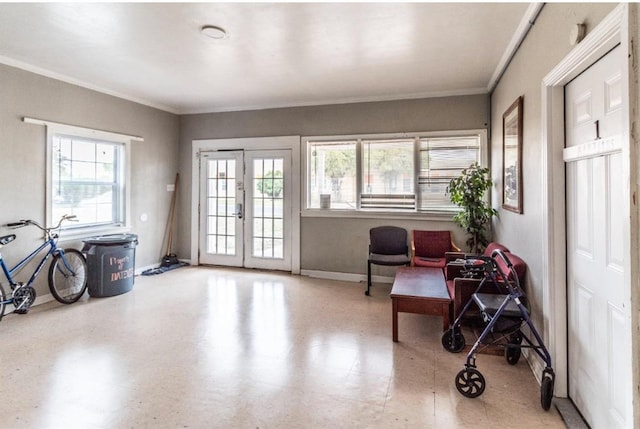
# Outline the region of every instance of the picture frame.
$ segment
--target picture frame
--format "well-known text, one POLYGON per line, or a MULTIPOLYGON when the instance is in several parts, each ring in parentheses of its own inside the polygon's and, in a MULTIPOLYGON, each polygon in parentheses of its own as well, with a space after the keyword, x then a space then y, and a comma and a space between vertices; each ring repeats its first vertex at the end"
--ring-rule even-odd
POLYGON ((523 120, 523 97, 519 96, 503 114, 503 169, 502 173, 503 195, 502 208, 522 215, 523 211, 522 201, 523 197, 522 160, 523 120))

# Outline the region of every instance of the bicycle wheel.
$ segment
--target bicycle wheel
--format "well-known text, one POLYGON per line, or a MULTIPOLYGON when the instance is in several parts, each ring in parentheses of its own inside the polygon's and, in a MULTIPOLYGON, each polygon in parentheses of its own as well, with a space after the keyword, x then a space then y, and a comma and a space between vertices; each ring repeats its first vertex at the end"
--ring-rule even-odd
POLYGON ((57 301, 66 304, 70 304, 76 302, 85 292, 87 285, 87 266, 86 261, 81 252, 75 249, 66 249, 63 254, 55 254, 49 270, 49 287, 52 294, 57 301))
POLYGON ((1 321, 4 314, 6 306, 5 298, 6 300, 6 298, 4 290, 2 286, 0 284, 0 319, 1 321))

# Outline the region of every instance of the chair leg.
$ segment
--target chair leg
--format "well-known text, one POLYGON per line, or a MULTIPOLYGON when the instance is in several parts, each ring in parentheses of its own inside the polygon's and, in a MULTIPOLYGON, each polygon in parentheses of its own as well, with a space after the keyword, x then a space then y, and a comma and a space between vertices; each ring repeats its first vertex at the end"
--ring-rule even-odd
POLYGON ((370 295, 371 279, 371 263, 372 262, 368 261, 368 265, 367 282, 367 290, 365 291, 365 295, 369 296, 370 295))

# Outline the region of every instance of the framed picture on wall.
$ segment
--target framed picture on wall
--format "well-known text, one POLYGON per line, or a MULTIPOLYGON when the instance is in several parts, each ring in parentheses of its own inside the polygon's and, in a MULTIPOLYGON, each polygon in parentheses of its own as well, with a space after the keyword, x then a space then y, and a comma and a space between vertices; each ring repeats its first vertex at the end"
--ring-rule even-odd
POLYGON ((522 181, 522 151, 523 97, 521 96, 503 113, 503 175, 502 179, 503 187, 503 197, 502 208, 518 213, 522 213, 522 196, 523 192, 522 181))

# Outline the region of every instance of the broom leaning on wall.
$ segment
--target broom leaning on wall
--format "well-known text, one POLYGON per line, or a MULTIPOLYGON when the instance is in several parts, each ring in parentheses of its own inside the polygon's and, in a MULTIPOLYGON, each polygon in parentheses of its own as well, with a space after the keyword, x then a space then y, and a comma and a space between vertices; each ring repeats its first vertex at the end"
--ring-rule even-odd
POLYGON ((179 173, 177 173, 175 178, 174 189, 170 207, 167 247, 166 253, 163 257, 159 267, 149 269, 142 272, 142 275, 151 275, 160 274, 167 271, 189 265, 188 263, 179 261, 179 260, 176 254, 172 253, 172 247, 174 223, 175 209, 177 202, 177 196, 179 180, 179 173))

